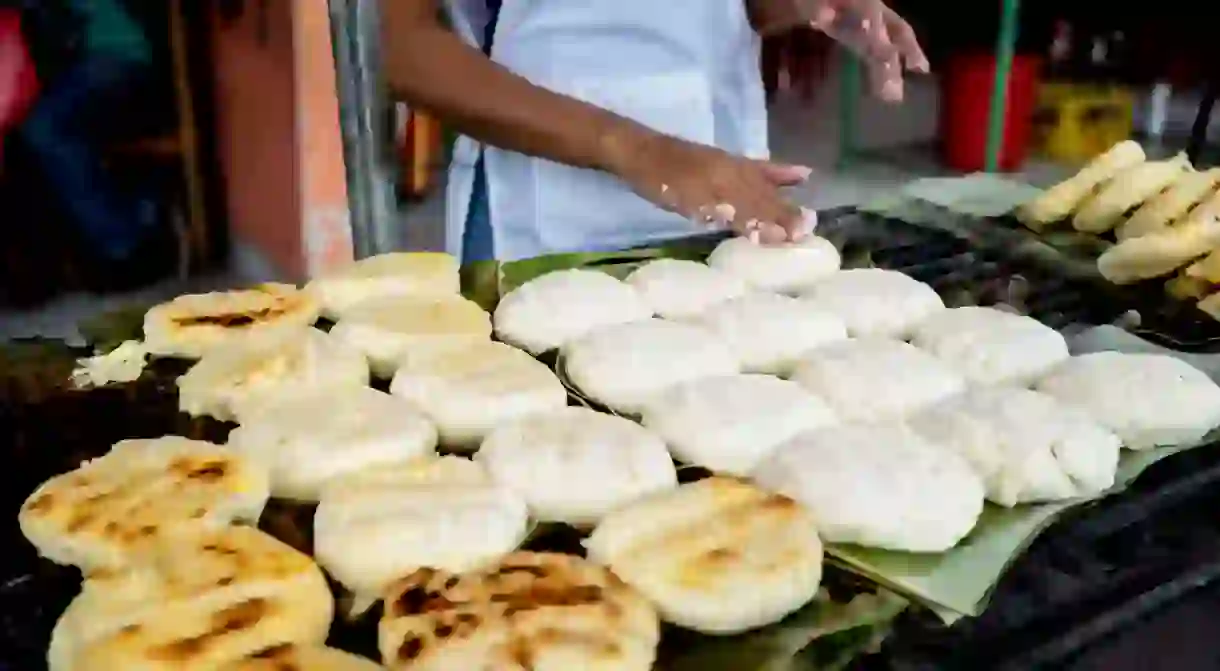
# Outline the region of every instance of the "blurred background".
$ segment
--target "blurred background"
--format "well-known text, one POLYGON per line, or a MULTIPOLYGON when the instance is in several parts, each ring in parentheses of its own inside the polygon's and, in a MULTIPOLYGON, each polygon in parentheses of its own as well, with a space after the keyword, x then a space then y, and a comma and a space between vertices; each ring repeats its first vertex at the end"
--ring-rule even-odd
MULTIPOLYGON (((212 0, 0 0, 0 336, 68 335, 82 314, 196 289, 264 279, 300 280, 370 251, 443 248, 444 176, 451 133, 425 112, 389 98, 378 84, 376 3, 359 0, 212 0)), ((1069 3, 1027 2, 1019 4, 998 168, 1035 184, 1054 180, 1122 138, 1139 137, 1155 154, 1191 150, 1198 164, 1214 164, 1220 123, 1208 124, 1220 71, 1220 51, 1201 4, 1168 3, 1157 11, 1089 0, 1069 3)), ((915 27, 933 63, 933 75, 909 80, 905 104, 891 107, 869 98, 854 60, 812 31, 767 40, 760 65, 769 92, 773 151, 778 157, 815 166, 820 172, 793 197, 811 207, 859 204, 920 176, 961 174, 984 170, 1003 4, 900 1, 892 3, 915 27)))

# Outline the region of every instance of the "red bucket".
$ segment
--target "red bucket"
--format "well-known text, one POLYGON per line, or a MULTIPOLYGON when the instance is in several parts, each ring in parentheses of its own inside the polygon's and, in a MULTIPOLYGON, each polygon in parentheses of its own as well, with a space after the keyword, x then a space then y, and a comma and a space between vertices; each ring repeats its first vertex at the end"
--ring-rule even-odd
MULTIPOLYGON (((947 166, 962 172, 973 172, 985 169, 988 126, 996 66, 995 54, 964 54, 950 58, 941 78, 942 93, 940 123, 942 158, 947 166)), ((1030 55, 1015 55, 1008 83, 1004 136, 998 162, 1001 170, 1015 171, 1020 169, 1028 155, 1032 132, 1032 119, 1035 108, 1041 58, 1030 55)))

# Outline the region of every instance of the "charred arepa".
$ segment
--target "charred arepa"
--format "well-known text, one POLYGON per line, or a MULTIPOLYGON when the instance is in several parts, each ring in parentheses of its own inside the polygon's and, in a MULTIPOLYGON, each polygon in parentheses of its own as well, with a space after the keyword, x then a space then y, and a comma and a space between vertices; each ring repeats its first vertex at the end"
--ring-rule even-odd
POLYGON ((132 554, 159 536, 171 532, 216 528, 240 521, 257 521, 268 498, 268 479, 266 471, 222 446, 172 436, 148 440, 128 440, 117 443, 109 453, 44 483, 22 505, 18 518, 22 532, 43 556, 58 563, 78 566, 86 572, 124 566, 132 554))
POLYGON ((658 617, 648 601, 604 567, 571 555, 519 552, 483 569, 461 574, 423 568, 395 584, 386 597, 385 613, 379 627, 379 645, 385 666, 396 671, 448 671, 471 669, 554 671, 646 671, 652 667, 659 638, 658 617))
POLYGON ((802 607, 817 594, 822 571, 822 547, 811 512, 787 496, 765 492, 754 485, 735 478, 713 477, 638 500, 606 516, 585 543, 590 559, 609 566, 613 572, 652 601, 665 621, 708 634, 733 634, 771 624, 802 607))
POLYGON ((235 526, 198 535, 168 536, 136 556, 128 570, 96 574, 85 581, 83 588, 59 619, 53 631, 47 659, 50 671, 218 671, 283 645, 322 646, 333 618, 333 601, 322 571, 305 555, 251 527, 235 526))
POLYGON ((260 340, 264 336, 313 325, 319 315, 319 305, 313 298, 291 285, 270 283, 251 289, 183 295, 151 308, 144 317, 144 334, 147 350, 153 355, 169 357, 196 358, 223 346, 260 340))

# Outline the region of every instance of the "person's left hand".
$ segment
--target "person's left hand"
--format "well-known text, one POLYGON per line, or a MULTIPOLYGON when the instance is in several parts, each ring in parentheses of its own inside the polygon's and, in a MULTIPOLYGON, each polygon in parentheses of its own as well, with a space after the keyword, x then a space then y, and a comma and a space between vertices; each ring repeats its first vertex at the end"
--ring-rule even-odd
POLYGON ((910 25, 881 0, 746 0, 752 24, 761 35, 777 34, 800 27, 812 27, 844 45, 863 59, 868 69, 871 88, 883 99, 893 102, 903 99, 903 71, 928 72, 929 64, 910 25))

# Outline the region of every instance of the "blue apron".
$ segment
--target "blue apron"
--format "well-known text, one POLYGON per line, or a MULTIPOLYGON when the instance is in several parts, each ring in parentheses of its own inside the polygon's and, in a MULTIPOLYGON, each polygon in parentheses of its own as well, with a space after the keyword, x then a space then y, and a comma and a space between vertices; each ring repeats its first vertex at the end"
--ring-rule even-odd
MULTIPOLYGON (((462 264, 495 259, 487 184, 485 163, 481 153, 475 168, 475 174, 462 242, 462 264)), ((490 58, 495 30, 501 6, 503 0, 486 0, 489 16, 482 42, 484 53, 490 58)))

